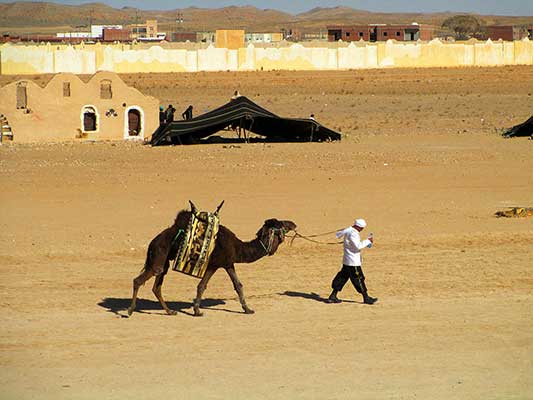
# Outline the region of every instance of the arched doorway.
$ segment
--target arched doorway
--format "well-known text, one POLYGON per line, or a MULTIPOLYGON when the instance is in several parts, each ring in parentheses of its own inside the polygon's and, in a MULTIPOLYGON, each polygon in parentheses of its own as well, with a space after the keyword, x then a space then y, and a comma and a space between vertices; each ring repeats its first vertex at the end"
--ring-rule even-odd
POLYGON ((141 107, 137 106, 130 106, 125 110, 124 119, 124 138, 133 140, 140 139, 144 139, 144 113, 141 107))
POLYGON ((139 135, 141 131, 141 115, 138 109, 130 109, 128 112, 128 136, 139 136, 139 135))
POLYGON ((82 128, 83 132, 93 132, 97 131, 98 127, 98 116, 96 110, 93 106, 84 106, 82 112, 82 128))

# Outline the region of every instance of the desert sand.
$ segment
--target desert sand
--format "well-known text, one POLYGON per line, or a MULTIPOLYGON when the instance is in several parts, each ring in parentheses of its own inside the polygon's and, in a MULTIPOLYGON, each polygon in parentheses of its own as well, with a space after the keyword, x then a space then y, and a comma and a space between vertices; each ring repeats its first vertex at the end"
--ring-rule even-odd
MULTIPOLYGON (((314 113, 319 121, 344 133, 341 143, 264 143, 153 147, 135 143, 65 143, 0 146, 1 185, 0 252, 0 398, 5 399, 467 399, 533 399, 533 218, 495 218, 493 213, 511 206, 533 206, 533 142, 525 138, 503 140, 499 131, 526 120, 533 111, 533 67, 498 68, 308 72, 214 73, 122 76, 126 82, 182 110, 192 103, 198 113, 225 103, 235 89, 279 115, 301 117, 314 113), (192 318, 192 301, 199 280, 170 271, 162 289, 170 307, 179 311, 176 316, 166 316, 151 292, 151 281, 141 289, 137 312, 126 319, 133 279, 142 267, 149 241, 172 221, 190 198, 202 209, 213 210, 223 198, 222 222, 244 240, 250 240, 266 218, 292 219, 304 235, 328 232, 350 225, 355 217, 364 217, 375 238, 375 247, 364 251, 364 268, 370 293, 380 299, 374 306, 365 305, 349 283, 340 294, 343 304, 323 303, 342 260, 342 246, 312 243, 299 239, 282 245, 277 254, 237 268, 250 307, 257 313, 244 315, 228 276, 221 270, 212 278, 204 297, 204 317, 192 318)), ((317 238, 325 242, 335 241, 333 234, 317 238)), ((17 78, 3 76, 0 85, 17 78)))

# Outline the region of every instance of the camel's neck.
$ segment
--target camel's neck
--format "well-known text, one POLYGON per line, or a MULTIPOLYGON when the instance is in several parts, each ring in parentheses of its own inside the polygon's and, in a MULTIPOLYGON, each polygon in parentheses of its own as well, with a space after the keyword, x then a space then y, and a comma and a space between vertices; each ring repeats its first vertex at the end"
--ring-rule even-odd
POLYGON ((236 263, 250 263, 254 262, 263 257, 267 254, 265 249, 259 240, 260 239, 255 239, 249 242, 242 242, 241 240, 241 245, 237 249, 237 258, 236 263))

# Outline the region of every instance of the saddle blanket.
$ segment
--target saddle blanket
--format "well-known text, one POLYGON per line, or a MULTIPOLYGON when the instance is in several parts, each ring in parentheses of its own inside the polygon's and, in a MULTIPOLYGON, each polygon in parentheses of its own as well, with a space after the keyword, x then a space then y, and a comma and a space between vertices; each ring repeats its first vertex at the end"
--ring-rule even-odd
POLYGON ((211 254, 214 248, 219 227, 219 217, 213 213, 205 212, 201 212, 196 215, 192 212, 187 228, 183 234, 184 238, 181 242, 172 270, 199 278, 203 278, 207 268, 211 254))

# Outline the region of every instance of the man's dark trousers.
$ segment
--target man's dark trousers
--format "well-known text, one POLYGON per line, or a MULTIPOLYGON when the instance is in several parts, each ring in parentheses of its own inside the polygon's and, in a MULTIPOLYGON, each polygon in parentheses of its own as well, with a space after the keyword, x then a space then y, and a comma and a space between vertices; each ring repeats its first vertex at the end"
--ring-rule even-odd
POLYGON ((365 278, 361 266, 351 266, 343 264, 342 268, 335 277, 332 282, 332 289, 333 289, 339 292, 341 291, 349 278, 358 293, 365 295, 367 291, 365 283, 364 284, 365 278))

